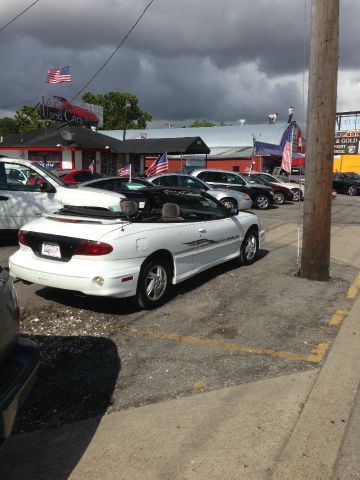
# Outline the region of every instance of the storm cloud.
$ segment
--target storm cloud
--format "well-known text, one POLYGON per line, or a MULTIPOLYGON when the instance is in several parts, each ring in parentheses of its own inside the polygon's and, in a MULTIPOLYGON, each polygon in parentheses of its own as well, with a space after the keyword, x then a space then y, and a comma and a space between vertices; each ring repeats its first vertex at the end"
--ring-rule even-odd
MULTIPOLYGON (((137 95, 141 109, 153 114, 154 124, 173 123, 177 125, 189 125, 193 119, 204 119, 233 125, 242 117, 251 122, 265 122, 268 113, 279 112, 279 120, 286 121, 288 105, 295 105, 298 120, 306 120, 307 74, 311 0, 221 0, 155 0, 127 40, 101 72, 85 90, 97 93, 112 91, 130 92, 137 95)), ((73 98, 111 55, 147 5, 150 0, 104 0, 95 4, 84 0, 66 0, 56 2, 40 1, 0 33, 0 56, 2 68, 0 79, 0 111, 1 115, 11 114, 23 104, 34 105, 44 96, 57 95, 73 98), (45 83, 48 67, 59 67, 71 64, 72 83, 52 86, 45 83)), ((340 47, 338 93, 338 110, 357 110, 360 103, 360 58, 356 51, 359 39, 360 4, 346 0, 340 0, 340 47)), ((31 4, 31 0, 2 0, 0 7, 0 28, 31 4)))

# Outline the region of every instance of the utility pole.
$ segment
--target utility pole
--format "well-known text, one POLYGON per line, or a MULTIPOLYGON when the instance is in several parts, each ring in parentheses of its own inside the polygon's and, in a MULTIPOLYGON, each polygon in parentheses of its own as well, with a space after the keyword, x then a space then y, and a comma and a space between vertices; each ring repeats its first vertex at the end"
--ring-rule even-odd
POLYGON ((312 0, 308 100, 307 127, 307 142, 305 167, 306 187, 304 209, 303 243, 300 276, 313 280, 325 281, 329 279, 331 219, 333 149, 335 130, 338 54, 339 18, 339 0, 312 0))

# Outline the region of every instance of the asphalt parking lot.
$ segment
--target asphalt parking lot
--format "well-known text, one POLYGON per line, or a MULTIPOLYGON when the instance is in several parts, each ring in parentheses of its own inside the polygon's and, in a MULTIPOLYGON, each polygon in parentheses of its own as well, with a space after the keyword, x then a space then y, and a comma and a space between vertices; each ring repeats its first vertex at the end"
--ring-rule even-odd
MULTIPOLYGON (((267 230, 267 243, 258 261, 251 266, 239 267, 233 262, 212 269, 176 287, 169 302, 161 308, 149 312, 137 310, 126 300, 81 297, 68 292, 16 282, 23 315, 22 334, 29 336, 39 343, 42 351, 42 365, 33 391, 16 424, 16 432, 45 428, 145 404, 281 375, 320 367, 337 332, 341 320, 337 319, 336 312, 347 310, 349 301, 345 296, 358 271, 357 267, 332 260, 330 282, 311 282, 296 276, 298 255, 297 237, 302 205, 287 204, 279 208, 258 212, 267 230)), ((333 227, 345 230, 359 224, 360 197, 339 196, 333 203, 333 227)), ((3 266, 17 245, 10 240, 2 243, 0 250, 0 262, 3 266)))

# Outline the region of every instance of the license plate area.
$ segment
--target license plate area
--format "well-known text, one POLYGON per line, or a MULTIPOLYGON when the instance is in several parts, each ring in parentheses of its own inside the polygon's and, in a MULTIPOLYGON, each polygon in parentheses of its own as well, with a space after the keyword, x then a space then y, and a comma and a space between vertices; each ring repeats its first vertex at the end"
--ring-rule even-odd
POLYGON ((41 255, 53 258, 57 258, 60 259, 61 257, 61 253, 60 246, 58 243, 45 241, 47 242, 42 242, 41 249, 41 255))

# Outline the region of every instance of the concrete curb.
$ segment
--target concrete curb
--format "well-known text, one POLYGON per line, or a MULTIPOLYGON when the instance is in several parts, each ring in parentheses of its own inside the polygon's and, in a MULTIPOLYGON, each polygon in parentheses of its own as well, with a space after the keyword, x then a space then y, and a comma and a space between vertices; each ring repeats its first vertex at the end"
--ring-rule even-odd
POLYGON ((343 324, 328 355, 324 365, 320 371, 307 400, 304 408, 296 423, 288 441, 277 462, 271 477, 274 480, 302 479, 321 480, 331 479, 333 470, 350 420, 360 381, 360 371, 358 367, 360 363, 360 297, 358 297, 343 324))

